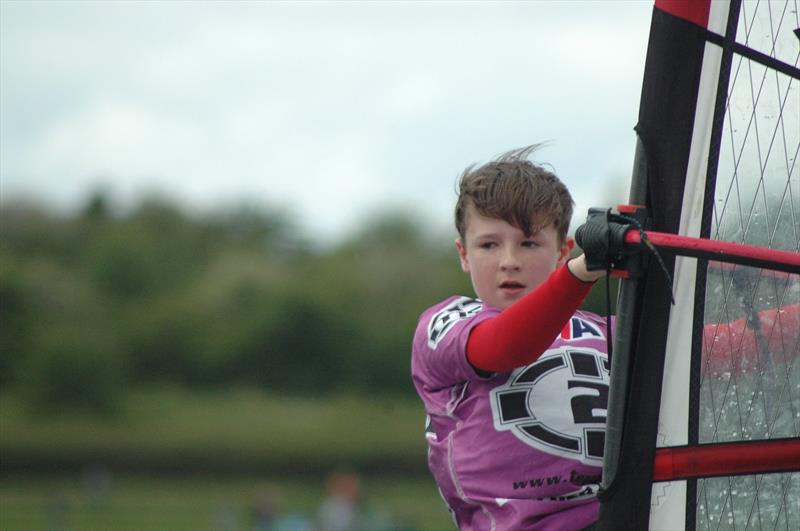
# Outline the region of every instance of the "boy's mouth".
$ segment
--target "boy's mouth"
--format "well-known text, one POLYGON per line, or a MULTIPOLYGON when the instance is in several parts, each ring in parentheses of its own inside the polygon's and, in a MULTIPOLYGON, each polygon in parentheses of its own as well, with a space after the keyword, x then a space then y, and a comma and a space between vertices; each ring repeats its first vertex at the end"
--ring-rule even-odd
POLYGON ((511 280, 507 280, 500 283, 499 287, 504 291, 514 293, 525 289, 525 285, 519 282, 511 280))

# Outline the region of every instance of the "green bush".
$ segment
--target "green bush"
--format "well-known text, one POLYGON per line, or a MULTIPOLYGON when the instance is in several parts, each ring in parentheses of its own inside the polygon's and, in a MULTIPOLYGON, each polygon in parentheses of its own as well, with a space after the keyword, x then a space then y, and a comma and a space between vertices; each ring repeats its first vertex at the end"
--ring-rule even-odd
POLYGON ((80 329, 76 327, 64 328, 57 327, 40 336, 36 346, 22 365, 19 378, 20 392, 32 413, 48 416, 67 411, 78 411, 105 417, 112 417, 119 414, 124 385, 123 370, 120 357, 111 340, 90 328, 80 329))
POLYGON ((29 339, 34 316, 28 300, 22 275, 12 262, 11 258, 0 250, 0 385, 7 385, 13 382, 15 374, 17 374, 20 361, 29 350, 29 339))
MULTIPOLYGON (((410 391, 409 359, 412 336, 421 311, 453 294, 472 295, 469 277, 461 271, 450 237, 431 237, 405 213, 385 212, 363 224, 364 231, 329 249, 312 249, 283 214, 248 207, 192 218, 164 200, 149 199, 125 215, 117 214, 102 196, 91 197, 85 212, 65 219, 28 205, 2 206, 0 216, 0 384, 23 387, 35 408, 46 410, 69 406, 105 414, 114 410, 115 395, 123 384, 141 385, 175 383, 195 388, 246 384, 281 392, 314 393, 346 390, 401 393, 410 391)), ((604 289, 597 287, 584 306, 604 313, 604 289)))

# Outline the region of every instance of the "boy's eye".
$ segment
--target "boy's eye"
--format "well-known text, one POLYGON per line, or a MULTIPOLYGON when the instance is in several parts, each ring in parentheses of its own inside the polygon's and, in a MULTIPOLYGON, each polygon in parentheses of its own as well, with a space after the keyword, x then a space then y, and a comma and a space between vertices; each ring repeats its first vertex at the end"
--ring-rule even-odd
POLYGON ((479 244, 479 248, 484 249, 491 249, 495 247, 497 243, 493 242, 483 242, 479 244))
POLYGON ((538 245, 535 241, 531 240, 527 240, 522 243, 523 248, 524 247, 538 247, 538 245))

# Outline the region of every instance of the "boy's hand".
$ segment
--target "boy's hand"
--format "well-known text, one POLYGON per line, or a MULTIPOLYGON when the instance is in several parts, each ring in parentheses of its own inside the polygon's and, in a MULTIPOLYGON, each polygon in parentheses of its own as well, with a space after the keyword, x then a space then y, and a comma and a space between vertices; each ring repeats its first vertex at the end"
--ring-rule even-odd
POLYGON ((593 282, 604 276, 607 272, 603 269, 599 270, 588 270, 586 262, 586 256, 582 254, 568 261, 567 266, 572 274, 581 281, 586 282, 593 282))
POLYGON ((613 268, 614 264, 619 264, 623 261, 624 239, 625 233, 632 228, 628 225, 609 221, 606 211, 598 209, 590 209, 587 221, 576 230, 576 239, 578 244, 584 252, 587 271, 605 270, 613 268))

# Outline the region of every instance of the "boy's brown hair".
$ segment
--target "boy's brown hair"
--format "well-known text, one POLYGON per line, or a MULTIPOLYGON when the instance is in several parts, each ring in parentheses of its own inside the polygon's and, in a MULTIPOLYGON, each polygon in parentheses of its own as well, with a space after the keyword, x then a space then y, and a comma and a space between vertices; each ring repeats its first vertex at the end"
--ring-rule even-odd
POLYGON ((455 225, 460 237, 464 242, 466 229, 466 211, 470 204, 483 216, 501 219, 523 231, 526 236, 530 236, 542 228, 553 224, 563 244, 565 240, 572 215, 574 202, 568 190, 556 175, 543 167, 528 160, 529 155, 543 144, 535 144, 504 153, 492 161, 478 167, 474 165, 466 168, 459 178, 458 187, 458 198, 455 209, 455 225))

